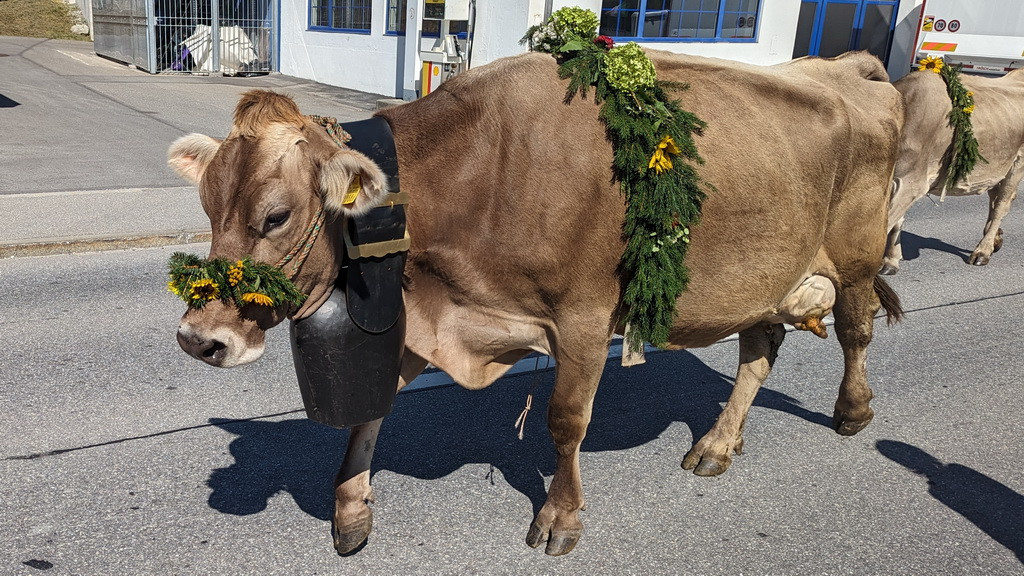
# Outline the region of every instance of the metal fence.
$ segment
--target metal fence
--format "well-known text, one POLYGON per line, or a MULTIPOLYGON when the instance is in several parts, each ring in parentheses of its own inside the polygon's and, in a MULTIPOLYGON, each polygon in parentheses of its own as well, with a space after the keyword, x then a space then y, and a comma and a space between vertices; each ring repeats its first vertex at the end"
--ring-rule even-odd
POLYGON ((93 0, 94 45, 98 54, 131 64, 152 73, 220 73, 233 75, 266 73, 277 69, 276 52, 277 2, 273 0, 93 0))

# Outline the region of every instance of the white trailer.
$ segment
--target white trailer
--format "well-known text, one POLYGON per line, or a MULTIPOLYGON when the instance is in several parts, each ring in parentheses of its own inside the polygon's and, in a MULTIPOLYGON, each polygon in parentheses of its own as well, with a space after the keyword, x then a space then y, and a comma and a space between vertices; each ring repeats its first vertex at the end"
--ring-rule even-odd
POLYGON ((940 56, 949 64, 962 65, 965 72, 992 75, 1003 75, 1015 69, 1024 67, 1024 0, 924 0, 915 50, 916 60, 929 56, 940 56))

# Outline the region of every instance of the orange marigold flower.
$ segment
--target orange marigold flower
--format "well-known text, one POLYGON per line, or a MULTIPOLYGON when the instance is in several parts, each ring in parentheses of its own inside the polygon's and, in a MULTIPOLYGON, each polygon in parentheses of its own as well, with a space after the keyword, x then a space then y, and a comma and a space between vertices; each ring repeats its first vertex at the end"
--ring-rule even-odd
POLYGON ((242 295, 241 297, 244 302, 265 306, 273 306, 273 300, 267 295, 260 293, 250 292, 242 295))

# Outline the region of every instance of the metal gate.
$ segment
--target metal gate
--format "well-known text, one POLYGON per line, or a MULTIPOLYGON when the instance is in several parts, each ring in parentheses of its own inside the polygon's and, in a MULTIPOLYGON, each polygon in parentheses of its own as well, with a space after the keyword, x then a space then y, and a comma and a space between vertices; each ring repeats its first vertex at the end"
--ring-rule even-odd
POLYGON ((232 75, 268 73, 277 69, 276 34, 278 27, 277 1, 273 0, 93 0, 94 47, 97 54, 130 64, 152 73, 220 73, 232 75))

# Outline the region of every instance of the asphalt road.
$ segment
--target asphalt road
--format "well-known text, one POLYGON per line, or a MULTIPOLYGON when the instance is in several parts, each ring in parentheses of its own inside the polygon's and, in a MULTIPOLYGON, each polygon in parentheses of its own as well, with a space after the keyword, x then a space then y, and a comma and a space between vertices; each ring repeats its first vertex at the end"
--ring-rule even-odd
POLYGON ((722 477, 698 478, 678 466, 694 437, 709 429, 728 394, 737 354, 735 341, 696 351, 651 354, 646 365, 627 369, 609 361, 581 459, 588 502, 583 540, 568 557, 550 558, 522 542, 553 469, 553 449, 543 424, 544 401, 536 402, 522 442, 512 426, 535 379, 542 399, 551 384, 551 371, 505 378, 486 390, 473 392, 450 386, 402 394, 384 427, 374 466, 375 528, 367 547, 353 557, 339 558, 329 543, 330 481, 343 452, 345 434, 304 419, 283 327, 271 332, 266 356, 255 364, 231 370, 210 369, 179 352, 173 337, 181 306, 164 288, 164 264, 173 247, 0 260, 3 320, 0 336, 0 476, 4 483, 1 574, 127 574, 804 574, 895 575, 1022 574, 1024 556, 1024 424, 1019 407, 1024 378, 1020 351, 1024 338, 1024 224, 1017 209, 1005 221, 1006 245, 987 268, 971 268, 962 259, 979 237, 985 201, 971 198, 916 205, 908 219, 904 269, 893 280, 908 313, 903 324, 888 329, 879 321, 869 363, 877 419, 856 437, 842 438, 827 427, 842 367, 838 343, 798 332, 787 336, 774 372, 750 412, 745 452, 722 477))

